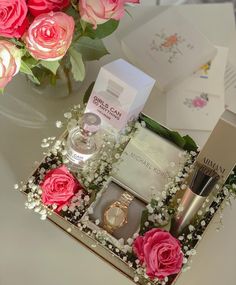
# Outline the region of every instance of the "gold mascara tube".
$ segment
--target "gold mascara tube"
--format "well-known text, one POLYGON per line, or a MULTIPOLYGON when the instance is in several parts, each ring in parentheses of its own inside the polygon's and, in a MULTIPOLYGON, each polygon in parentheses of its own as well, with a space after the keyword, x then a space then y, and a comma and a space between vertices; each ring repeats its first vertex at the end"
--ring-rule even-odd
POLYGON ((181 234, 194 217, 204 202, 206 198, 210 194, 218 180, 220 180, 220 184, 223 185, 236 164, 236 114, 229 110, 225 110, 212 132, 203 148, 197 157, 194 171, 188 187, 181 200, 180 204, 176 213, 172 220, 171 233, 176 236, 181 234))

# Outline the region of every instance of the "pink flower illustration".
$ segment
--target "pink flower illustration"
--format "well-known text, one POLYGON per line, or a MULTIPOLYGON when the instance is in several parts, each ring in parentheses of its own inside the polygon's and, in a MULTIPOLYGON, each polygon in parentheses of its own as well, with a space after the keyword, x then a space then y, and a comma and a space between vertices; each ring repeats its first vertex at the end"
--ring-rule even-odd
POLYGON ((206 100, 200 97, 197 97, 193 99, 192 102, 193 106, 197 108, 204 108, 202 107, 206 106, 207 102, 206 100))

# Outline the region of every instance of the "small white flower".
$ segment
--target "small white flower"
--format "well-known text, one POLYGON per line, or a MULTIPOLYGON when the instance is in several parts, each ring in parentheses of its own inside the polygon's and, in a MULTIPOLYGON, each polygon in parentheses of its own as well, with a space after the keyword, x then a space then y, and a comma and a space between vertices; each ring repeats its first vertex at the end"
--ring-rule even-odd
POLYGON ((39 206, 37 207, 35 207, 34 211, 37 213, 39 213, 41 209, 41 207, 39 206))
POLYGON ((187 239, 191 240, 192 238, 192 234, 188 234, 187 237, 187 239))
POLYGON ((48 215, 41 215, 40 219, 42 220, 46 220, 47 216, 48 215))
POLYGON ((15 183, 14 188, 16 191, 19 187, 19 185, 17 184, 16 185, 15 183))
POLYGON ((53 210, 56 210, 57 208, 57 204, 53 204, 52 206, 53 210))
POLYGON ((127 256, 125 256, 122 258, 125 263, 127 260, 127 256))
POLYGON ((203 213, 200 209, 197 214, 198 214, 200 217, 203 213))
POLYGON ((56 123, 56 127, 58 128, 62 128, 63 124, 61 121, 57 120, 56 123))
POLYGON ((146 127, 146 123, 143 121, 141 121, 141 125, 144 129, 146 127))
POLYGON ((90 200, 89 194, 88 196, 87 194, 84 198, 85 203, 86 202, 89 202, 90 200))
POLYGON ((133 244, 133 239, 132 238, 128 238, 127 241, 128 244, 131 245, 133 244))
POLYGON ((137 276, 134 277, 134 281, 136 284, 139 280, 139 277, 137 276))
POLYGON ((192 257, 193 255, 197 255, 195 254, 197 253, 195 249, 191 249, 191 251, 190 249, 192 257))
POLYGON ((149 203, 146 207, 149 213, 151 214, 155 211, 154 210, 149 203))
POLYGON ((189 228, 190 232, 194 231, 194 229, 195 229, 193 225, 189 225, 189 228))
POLYGON ((202 222, 201 220, 201 226, 205 226, 206 224, 207 223, 203 220, 202 222))
POLYGON ((64 116, 67 120, 68 119, 72 118, 72 113, 70 112, 66 112, 65 114, 64 112, 64 116))
POLYGON ((68 229, 67 227, 67 232, 71 233, 72 229, 69 227, 68 229))
POLYGON ((211 214, 214 214, 215 212, 214 208, 211 207, 210 210, 211 214))
POLYGON ((120 154, 118 153, 117 154, 116 152, 115 157, 117 160, 120 158, 120 154))
POLYGON ((182 206, 181 204, 178 208, 178 211, 181 212, 184 210, 183 204, 182 206))

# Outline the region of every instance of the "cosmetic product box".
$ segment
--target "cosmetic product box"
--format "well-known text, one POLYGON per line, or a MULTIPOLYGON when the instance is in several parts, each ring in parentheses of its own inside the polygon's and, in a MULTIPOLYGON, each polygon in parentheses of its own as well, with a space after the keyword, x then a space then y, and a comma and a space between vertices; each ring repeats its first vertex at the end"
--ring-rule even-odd
MULTIPOLYGON (((114 252, 94 238, 89 235, 87 231, 80 227, 80 228, 68 221, 62 216, 53 211, 50 215, 47 216, 47 219, 63 230, 72 237, 74 238, 84 246, 112 266, 121 273, 134 282, 135 273, 134 269, 129 266, 130 265, 120 257, 114 254, 114 252)), ((173 160, 168 150, 169 148, 173 150, 173 154, 176 158, 176 153, 174 152, 173 147, 177 149, 183 154, 183 150, 177 145, 179 143, 175 139, 176 133, 156 122, 151 118, 143 114, 140 114, 140 121, 145 122, 145 129, 152 133, 151 136, 157 136, 157 138, 163 146, 160 151, 161 151, 163 157, 161 159, 165 162, 165 156, 169 156, 167 160, 173 160), (170 135, 171 133, 175 135, 170 135)), ((206 231, 208 226, 218 209, 225 199, 224 192, 217 203, 214 200, 211 204, 211 207, 214 208, 214 214, 209 213, 205 218, 206 223, 204 227, 199 227, 199 233, 203 236, 206 231)), ((132 185, 132 180, 125 181, 131 185, 129 186, 120 181, 119 173, 116 178, 108 177, 108 184, 113 181, 126 190, 135 193, 134 185, 132 185)), ((178 276, 185 273, 180 272, 176 277, 169 278, 168 285, 178 285, 178 276)), ((149 197, 137 194, 137 198, 142 202, 146 202, 149 197)), ((66 130, 58 140, 62 140, 66 138, 68 134, 66 130)), ((236 128, 236 121, 230 122, 230 127, 236 128)), ((223 118, 220 122, 219 128, 224 127, 224 120, 223 118)), ((142 285, 146 283, 140 279, 136 284, 142 285)), ((189 142, 185 144, 185 149, 189 150, 190 148, 188 144, 189 142)), ((196 240, 194 248, 195 250, 198 245, 199 241, 196 240)), ((21 192, 27 196, 27 189, 21 192)), ((36 173, 39 169, 38 167, 30 177, 36 173)), ((226 120, 232 120, 230 116, 225 119, 226 120)), ((41 163, 45 165, 45 160, 41 163)), ((94 224, 92 222, 91 231, 94 224)), ((152 161, 148 163, 151 165, 152 161)), ((102 192, 107 190, 103 189, 102 192)), ((147 165, 146 161, 145 165, 147 165)))
POLYGON ((143 108, 155 83, 155 80, 139 69, 122 59, 118 59, 101 67, 97 78, 88 102, 86 108, 85 112, 91 112, 96 114, 101 117, 103 127, 112 132, 113 133, 117 132, 118 133, 124 128, 128 121, 136 119, 143 108))

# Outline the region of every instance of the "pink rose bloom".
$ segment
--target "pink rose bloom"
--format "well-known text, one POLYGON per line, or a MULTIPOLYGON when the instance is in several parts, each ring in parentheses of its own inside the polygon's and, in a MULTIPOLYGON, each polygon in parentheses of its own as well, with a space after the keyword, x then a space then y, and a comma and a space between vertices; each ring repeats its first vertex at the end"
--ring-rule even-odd
POLYGON ((25 0, 0 0, 0 36, 2 36, 12 38, 14 37, 19 38, 22 36, 26 29, 29 23, 27 18, 26 18, 28 10, 28 8, 25 0))
POLYGON ((58 206, 57 211, 60 211, 64 205, 67 205, 73 196, 80 190, 82 190, 82 186, 79 183, 64 165, 60 167, 49 171, 45 176, 44 180, 43 181, 40 185, 43 191, 42 196, 42 202, 46 205, 51 205, 55 204, 58 206))
POLYGON ((28 50, 33 57, 40 60, 53 61, 61 59, 66 53, 71 43, 73 35, 74 29, 75 24, 73 18, 62 12, 51 12, 46 14, 42 14, 36 17, 25 35, 24 38, 25 43, 28 50))
POLYGON ((123 16, 125 11, 123 6, 127 3, 139 3, 139 1, 135 0, 84 0, 80 0, 79 3, 79 9, 80 15, 82 19, 83 20, 92 24, 96 30, 97 24, 102 24, 106 22, 111 19, 120 20, 123 16))
POLYGON ((13 43, 11 43, 5 40, 0 40, 0 88, 3 89, 17 72, 19 71, 21 62, 21 56, 20 52, 13 43))
POLYGON ((202 107, 206 106, 207 102, 208 101, 200 97, 196 97, 196 98, 192 100, 192 103, 194 107, 199 108, 204 108, 202 107))
POLYGON ((70 4, 70 0, 28 0, 28 7, 30 12, 33 16, 37 16, 43 13, 47 13, 53 11, 60 11, 65 8, 70 4))
POLYGON ((141 263, 145 265, 147 275, 152 279, 156 278, 162 279, 168 276, 173 274, 177 274, 181 269, 183 261, 183 255, 179 241, 172 236, 169 232, 159 229, 152 229, 144 234, 144 236, 140 236, 135 239, 133 246, 133 251, 137 256, 141 263))

